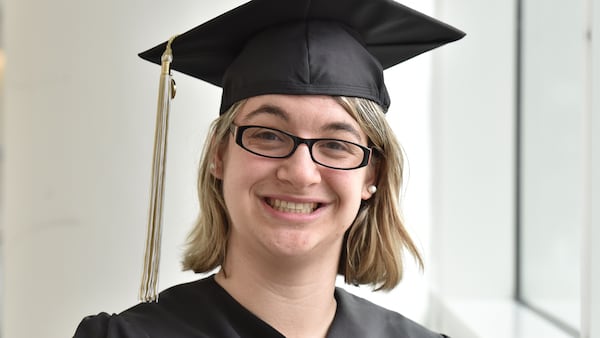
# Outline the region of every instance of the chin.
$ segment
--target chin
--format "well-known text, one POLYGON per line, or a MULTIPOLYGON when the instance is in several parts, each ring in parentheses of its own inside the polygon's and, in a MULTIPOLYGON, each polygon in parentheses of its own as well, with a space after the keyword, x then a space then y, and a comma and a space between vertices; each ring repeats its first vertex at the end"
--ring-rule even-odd
POLYGON ((308 234, 299 234, 286 234, 275 239, 271 244, 271 249, 274 254, 278 255, 282 258, 302 258, 307 259, 314 257, 322 259, 325 254, 329 252, 339 253, 340 248, 341 239, 334 241, 325 241, 314 238, 314 235, 308 234))

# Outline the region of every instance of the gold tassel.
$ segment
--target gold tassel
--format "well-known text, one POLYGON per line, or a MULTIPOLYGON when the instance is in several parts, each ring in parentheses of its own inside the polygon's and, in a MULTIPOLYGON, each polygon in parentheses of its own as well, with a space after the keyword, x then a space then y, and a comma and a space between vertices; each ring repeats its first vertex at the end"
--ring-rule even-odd
POLYGON ((151 194, 146 244, 145 250, 144 265, 139 297, 142 302, 147 302, 158 301, 158 286, 160 253, 162 222, 162 214, 166 156, 167 142, 168 120, 170 101, 175 97, 175 83, 171 76, 170 67, 173 58, 171 45, 176 36, 169 38, 166 49, 161 58, 161 72, 158 99, 153 160, 151 183, 151 194))

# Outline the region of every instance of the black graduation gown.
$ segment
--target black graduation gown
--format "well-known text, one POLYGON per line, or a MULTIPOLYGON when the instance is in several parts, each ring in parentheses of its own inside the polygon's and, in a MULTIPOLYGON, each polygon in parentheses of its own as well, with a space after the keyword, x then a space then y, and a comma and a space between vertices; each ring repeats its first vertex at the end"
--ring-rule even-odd
MULTIPOLYGON (((102 313, 84 318, 76 330, 74 338, 200 338, 204 337, 219 338, 280 338, 284 336, 246 309, 228 294, 214 279, 214 275, 197 281, 172 287, 160 293, 159 303, 141 303, 119 314, 102 313)), ((337 301, 337 308, 334 320, 328 332, 327 338, 384 338, 391 337, 414 338, 440 338, 445 336, 434 333, 397 313, 390 311, 349 293, 337 287, 334 295, 337 301)))

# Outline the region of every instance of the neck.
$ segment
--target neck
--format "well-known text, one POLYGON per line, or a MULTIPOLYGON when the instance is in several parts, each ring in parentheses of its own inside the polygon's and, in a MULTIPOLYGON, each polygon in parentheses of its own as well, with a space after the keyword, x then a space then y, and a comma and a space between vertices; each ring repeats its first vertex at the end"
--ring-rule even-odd
POLYGON ((320 259, 280 258, 275 258, 265 263, 264 258, 256 259, 248 259, 253 255, 244 255, 236 249, 229 251, 222 270, 216 275, 216 280, 233 298, 258 317, 269 324, 287 337, 325 337, 328 329, 335 315, 336 305, 334 294, 339 256, 327 260, 322 255, 320 259))

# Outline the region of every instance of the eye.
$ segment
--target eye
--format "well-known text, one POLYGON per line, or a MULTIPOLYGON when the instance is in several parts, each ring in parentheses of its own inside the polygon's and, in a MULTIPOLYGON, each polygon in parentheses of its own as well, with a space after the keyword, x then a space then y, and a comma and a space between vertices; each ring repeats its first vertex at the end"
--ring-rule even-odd
POLYGON ((348 144, 342 141, 336 140, 326 140, 321 143, 320 144, 320 148, 321 147, 328 150, 339 151, 348 151, 348 144))
POLYGON ((244 132, 242 139, 242 145, 253 152, 265 155, 278 157, 283 156, 293 147, 293 140, 286 134, 278 130, 270 128, 252 126, 254 127, 248 127, 244 132))
POLYGON ((273 130, 262 128, 252 128, 247 130, 247 137, 254 140, 259 141, 283 141, 284 137, 281 133, 273 130))
POLYGON ((271 131, 263 131, 259 133, 254 134, 256 138, 259 138, 265 140, 281 140, 281 138, 278 134, 271 131))
POLYGON ((346 141, 341 140, 329 139, 319 141, 316 145, 318 152, 323 156, 331 158, 354 157, 361 155, 361 148, 354 144, 346 141))

